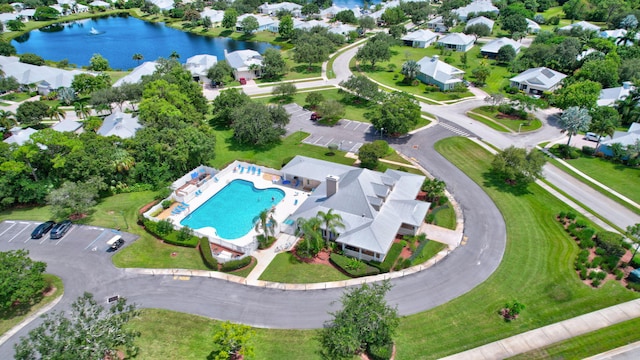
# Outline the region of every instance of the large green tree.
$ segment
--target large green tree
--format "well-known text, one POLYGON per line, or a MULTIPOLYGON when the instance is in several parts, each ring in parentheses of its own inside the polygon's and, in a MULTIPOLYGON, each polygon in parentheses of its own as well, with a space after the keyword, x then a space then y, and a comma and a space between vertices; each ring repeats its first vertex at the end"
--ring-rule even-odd
POLYGON ((590 109, 594 108, 600 95, 600 92, 602 88, 600 84, 596 82, 588 80, 583 81, 577 81, 558 90, 554 97, 554 105, 562 109, 566 109, 575 106, 590 109))
POLYGON ((572 136, 577 134, 579 132, 588 130, 591 122, 591 117, 587 109, 575 106, 566 109, 561 116, 559 122, 559 126, 561 127, 562 131, 567 133, 569 137, 568 140, 567 145, 570 145, 571 140, 572 136))
POLYGON ((285 134, 285 127, 288 122, 289 118, 285 110, 281 107, 269 107, 263 104, 251 101, 236 109, 232 114, 233 120, 232 127, 234 131, 234 138, 238 143, 246 145, 251 144, 259 147, 269 145, 278 141, 281 136, 285 134))
POLYGON ((280 20, 280 22, 278 28, 278 33, 283 39, 288 40, 292 37, 294 30, 294 25, 292 16, 289 14, 283 16, 280 20))
POLYGON ((0 311, 5 312, 15 305, 29 305, 41 298, 42 293, 45 289, 46 283, 43 274, 46 269, 46 265, 44 262, 34 261, 30 258, 28 250, 14 250, 16 251, 0 252, 0 311))
POLYGON ((357 60, 370 63, 372 68, 375 68, 375 63, 382 61, 388 61, 391 57, 390 47, 393 41, 393 39, 388 35, 383 33, 379 33, 372 38, 362 47, 357 51, 356 56, 357 60))
POLYGON ((133 341, 141 334, 127 327, 128 322, 140 314, 135 305, 127 304, 125 298, 120 298, 107 309, 98 303, 90 293, 86 293, 71 304, 71 310, 68 316, 63 311, 46 315, 43 323, 29 332, 29 336, 21 338, 20 342, 15 345, 15 360, 50 359, 93 359, 116 358, 118 350, 123 350, 127 357, 135 355, 138 351, 133 341))
POLYGON ((242 28, 242 31, 245 36, 248 36, 252 34, 259 28, 259 24, 257 20, 254 16, 248 16, 244 18, 243 18, 240 23, 240 27, 242 28))
POLYGON ((504 17, 502 21, 502 29, 508 31, 511 35, 518 32, 522 33, 526 33, 528 24, 525 17, 520 14, 515 14, 504 17))
POLYGON ((539 178, 542 178, 542 168, 546 161, 544 157, 540 152, 533 150, 528 152, 523 148, 519 148, 512 146, 495 155, 492 165, 492 172, 497 176, 510 183, 527 184, 534 181, 539 178))
POLYGON ((252 328, 246 325, 223 322, 218 325, 213 336, 213 349, 208 359, 217 360, 229 360, 241 358, 247 359, 251 358, 254 354, 253 346, 251 342, 251 338, 254 334, 252 328))
POLYGON ((394 92, 386 97, 381 103, 375 105, 370 112, 365 113, 365 117, 371 121, 375 128, 393 136, 406 134, 416 125, 421 115, 421 111, 420 107, 415 99, 409 95, 399 92, 394 92))
POLYGON ((236 25, 238 14, 235 8, 231 7, 227 9, 226 9, 223 16, 222 22, 221 24, 223 28, 232 29, 234 29, 236 25))
POLYGON ((617 86, 619 81, 619 66, 617 62, 611 59, 604 59, 602 60, 593 60, 585 62, 577 73, 577 78, 581 80, 590 80, 601 84, 602 88, 609 88, 617 86))
POLYGON ((352 92, 357 96, 365 99, 376 100, 380 98, 381 94, 378 89, 378 85, 367 77, 363 75, 351 75, 346 81, 342 81, 339 85, 345 88, 352 92))
POLYGON ((263 78, 270 79, 275 79, 285 74, 286 70, 286 63, 281 54, 280 50, 273 48, 268 48, 263 55, 262 70, 262 74, 263 78))
POLYGON ((213 85, 221 85, 232 80, 233 72, 233 68, 225 61, 220 61, 207 70, 207 78, 211 81, 213 85))
POLYGON ((90 62, 89 69, 95 71, 106 71, 110 69, 108 60, 99 54, 95 54, 91 57, 90 62))
POLYGON ((57 19, 60 15, 60 13, 55 9, 51 7, 47 6, 41 6, 37 7, 35 12, 33 16, 35 20, 40 21, 46 21, 53 20, 57 19))
POLYGON ((414 60, 409 60, 402 64, 401 72, 405 77, 405 82, 411 84, 415 78, 419 75, 420 69, 420 65, 414 60))
POLYGON ((233 112, 237 109, 250 102, 251 100, 248 95, 236 88, 226 90, 222 91, 212 102, 213 108, 213 118, 211 122, 212 125, 217 125, 230 126, 233 122, 233 112))
POLYGON ((341 215, 333 212, 333 209, 329 209, 327 212, 321 211, 317 212, 317 216, 322 222, 324 227, 323 231, 326 244, 328 248, 329 243, 335 236, 339 228, 346 228, 341 215), (334 235, 333 237, 330 235, 334 235))
POLYGON ((49 110, 49 106, 45 103, 41 101, 27 101, 29 102, 24 102, 18 106, 16 113, 16 118, 19 123, 23 125, 35 125, 39 124, 42 119, 47 116, 49 110))
POLYGON ((360 287, 347 290, 341 297, 342 309, 332 313, 333 319, 327 322, 320 333, 321 352, 326 358, 337 359, 349 359, 358 354, 378 347, 389 346, 393 343, 393 339, 400 321, 397 309, 388 305, 385 299, 385 295, 391 287, 390 282, 386 281, 381 283, 364 284, 360 287))
POLYGON ((47 197, 47 202, 51 209, 52 215, 59 219, 68 218, 69 216, 78 217, 85 215, 95 206, 101 190, 105 190, 106 186, 101 178, 95 178, 83 183, 65 182, 58 188, 51 191, 47 197))

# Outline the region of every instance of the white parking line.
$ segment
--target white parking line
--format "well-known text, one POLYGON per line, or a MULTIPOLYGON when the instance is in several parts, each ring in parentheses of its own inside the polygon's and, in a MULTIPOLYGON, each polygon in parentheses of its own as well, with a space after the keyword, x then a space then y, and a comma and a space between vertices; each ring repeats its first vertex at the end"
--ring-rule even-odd
POLYGON ((345 122, 347 123, 343 126, 346 130, 347 128, 352 122, 351 120, 342 119, 344 120, 340 120, 345 122))
POLYGON ((324 136, 320 136, 314 143, 313 141, 313 144, 317 144, 323 137, 324 136))
POLYGON ((356 123, 356 126, 351 130, 356 131, 359 126, 363 124, 364 123, 356 123))
POLYGON ((103 230, 103 232, 99 235, 88 245, 84 248, 84 250, 88 249, 90 247, 99 239, 104 235, 109 232, 106 231, 108 230, 103 230))
POLYGON ((332 138, 324 145, 327 146, 332 143, 332 141, 335 139, 333 138, 332 138))
POLYGON ((11 242, 19 235, 25 230, 29 227, 27 226, 26 226, 21 230, 8 241, 9 243, 11 242))
POLYGON ((13 227, 17 224, 13 223, 12 224, 12 225, 4 231, 1 233, 0 234, 1 237, 3 235, 13 227))
POLYGON ((350 152, 354 152, 354 153, 358 151, 358 149, 364 144, 360 143, 357 143, 357 144, 353 146, 350 150, 350 152))
POLYGON ((73 226, 72 224, 72 226, 67 232, 64 236, 57 241, 56 241, 55 245, 57 246, 64 238, 76 228, 77 228, 77 226, 73 226))
POLYGON ((31 223, 27 222, 20 221, 20 222, 18 223, 23 224, 29 225, 31 223))
POLYGON ((50 239, 50 233, 48 234, 44 236, 43 235, 43 240, 39 243, 42 244, 47 240, 50 239))

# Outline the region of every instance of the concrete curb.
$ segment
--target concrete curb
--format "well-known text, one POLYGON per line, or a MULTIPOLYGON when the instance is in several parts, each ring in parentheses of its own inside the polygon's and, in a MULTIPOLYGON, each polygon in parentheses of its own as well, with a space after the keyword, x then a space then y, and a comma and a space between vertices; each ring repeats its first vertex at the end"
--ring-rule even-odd
POLYGON ((14 335, 34 320, 50 310, 58 304, 62 298, 64 294, 64 292, 53 301, 37 311, 36 313, 26 318, 21 322, 9 330, 0 337, 0 345, 4 344, 8 340, 14 335))

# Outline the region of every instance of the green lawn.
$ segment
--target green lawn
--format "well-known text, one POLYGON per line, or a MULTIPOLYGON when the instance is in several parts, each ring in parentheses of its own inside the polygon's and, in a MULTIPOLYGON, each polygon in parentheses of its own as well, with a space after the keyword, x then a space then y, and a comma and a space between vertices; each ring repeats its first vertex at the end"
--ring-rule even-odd
POLYGON ((573 269, 573 264, 578 248, 557 222, 553 221, 555 214, 569 208, 536 185, 530 185, 528 191, 520 194, 500 181, 494 181, 487 173, 493 156, 466 138, 449 138, 436 143, 436 149, 484 188, 500 209, 506 221, 508 241, 506 251, 500 267, 487 281, 463 296, 429 311, 404 318, 399 329, 397 359, 415 359, 436 358, 455 353, 532 329, 638 297, 638 295, 614 283, 608 283, 600 289, 593 289, 581 283, 573 269), (516 299, 527 306, 522 315, 516 322, 506 323, 496 313, 505 303, 516 299))
POLYGON ((32 97, 31 96, 30 94, 26 92, 15 92, 11 93, 0 96, 0 99, 17 102, 20 102, 28 99, 32 97))
MULTIPOLYGON (((498 111, 491 106, 481 106, 470 111, 491 118, 494 122, 507 129, 514 132, 526 132, 536 130, 541 128, 542 124, 540 120, 536 118, 528 124, 526 120, 507 119, 498 117, 498 111)), ((482 117, 472 117, 475 119, 480 121, 482 120, 477 119, 482 117)), ((482 119, 485 121, 491 122, 486 119, 482 119)))
POLYGON ((328 282, 346 280, 351 278, 331 266, 320 264, 309 264, 300 261, 290 253, 286 252, 277 255, 262 274, 259 280, 287 283, 296 283, 300 284, 307 283, 328 282))
POLYGON ((466 115, 471 118, 497 131, 502 132, 510 132, 509 129, 494 121, 490 120, 483 116, 476 114, 472 112, 467 112, 466 115))
POLYGON ((512 77, 507 68, 502 66, 496 66, 494 60, 485 60, 481 57, 480 52, 481 45, 476 45, 466 53, 467 59, 467 66, 465 70, 460 60, 462 52, 453 52, 447 56, 442 56, 441 51, 433 46, 423 49, 404 46, 396 46, 392 47, 392 57, 390 61, 382 63, 376 65, 376 71, 370 71, 369 66, 362 66, 360 70, 364 70, 369 77, 384 84, 412 94, 419 95, 439 101, 453 100, 473 95, 469 92, 461 93, 439 92, 425 92, 425 85, 421 83, 419 86, 411 86, 404 83, 403 80, 404 76, 400 73, 403 63, 409 60, 413 60, 418 61, 426 56, 440 55, 440 59, 454 66, 466 71, 465 78, 470 81, 475 80, 471 75, 473 69, 479 66, 481 61, 486 61, 491 67, 491 73, 483 90, 489 93, 499 92, 503 87, 509 83, 509 78, 512 77), (394 71, 389 71, 389 64, 395 64, 394 71))
POLYGON ((434 223, 435 225, 450 229, 455 230, 457 224, 456 219, 455 211, 452 206, 450 202, 448 202, 442 206, 439 206, 433 209, 434 219, 434 223))
MULTIPOLYGON (((132 320, 129 324, 130 327, 140 332, 142 336, 135 341, 140 350, 136 358, 141 360, 160 359, 202 360, 207 358, 211 351, 211 343, 217 321, 204 317, 159 309, 143 309, 140 317, 132 320)), ((321 359, 317 353, 318 343, 315 339, 317 332, 313 330, 304 331, 300 330, 254 329, 255 333, 251 340, 255 350, 255 359, 321 359)))
POLYGON ((513 360, 556 359, 563 359, 568 360, 573 359, 577 360, 596 355, 637 341, 638 339, 637 331, 640 327, 640 319, 636 318, 592 332, 554 344, 544 348, 529 352, 510 358, 513 360))
MULTIPOLYGON (((372 105, 370 101, 363 99, 354 100, 354 97, 348 94, 341 93, 339 89, 334 88, 330 89, 313 91, 316 93, 322 94, 325 100, 336 100, 344 106, 345 112, 344 118, 346 119, 370 123, 371 122, 364 117, 364 113, 371 109, 372 105)), ((301 92, 296 94, 290 99, 285 102, 288 103, 296 103, 301 106, 305 106, 306 103, 305 98, 312 92, 301 92)), ((276 97, 263 97, 254 100, 265 103, 280 103, 279 99, 276 97)))
POLYGON ((583 156, 577 159, 566 160, 570 165, 585 173, 587 175, 627 197, 635 202, 640 203, 640 192, 638 191, 640 180, 640 168, 636 168, 614 163, 608 160, 600 158, 583 156))
POLYGON ((28 317, 35 313, 39 310, 59 297, 64 293, 64 287, 61 279, 55 275, 49 274, 44 274, 44 277, 49 287, 55 287, 55 292, 41 299, 41 301, 31 306, 20 306, 17 308, 13 308, 12 311, 4 312, 0 312, 0 335, 2 335, 28 317))
POLYGON ((447 247, 447 245, 432 240, 428 240, 427 244, 423 248, 420 254, 412 261, 412 265, 416 265, 421 264, 427 261, 433 257, 438 253, 447 247))

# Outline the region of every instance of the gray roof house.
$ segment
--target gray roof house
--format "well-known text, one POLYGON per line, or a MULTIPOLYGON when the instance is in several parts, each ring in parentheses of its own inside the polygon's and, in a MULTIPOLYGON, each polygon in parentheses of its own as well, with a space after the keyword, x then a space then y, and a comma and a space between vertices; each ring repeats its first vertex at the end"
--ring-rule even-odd
POLYGON ((77 70, 65 70, 47 66, 39 66, 23 63, 16 57, 0 56, 0 65, 6 77, 14 77, 21 85, 36 84, 38 88, 38 92, 42 95, 46 95, 51 91, 56 90, 62 87, 70 87, 74 77, 79 74, 87 73, 88 72, 77 70))
POLYGON ((270 4, 268 2, 257 7, 261 14, 265 14, 271 16, 276 16, 278 12, 283 11, 289 11, 294 17, 298 17, 302 14, 300 13, 302 6, 298 4, 287 2, 285 2, 270 4))
POLYGON ((432 44, 437 39, 438 35, 431 31, 427 29, 421 29, 416 31, 410 32, 403 36, 401 39, 404 43, 404 45, 419 48, 425 48, 432 44))
POLYGON ((559 28, 559 30, 564 31, 570 31, 574 28, 579 28, 583 30, 595 31, 600 32, 601 28, 600 27, 585 21, 581 21, 559 28))
POLYGON ((97 134, 104 136, 116 136, 124 139, 133 137, 137 131, 142 127, 137 118, 132 116, 132 114, 124 113, 117 111, 106 117, 103 122, 102 126, 98 129, 97 134))
POLYGON ((468 21, 465 27, 465 29, 473 25, 480 24, 486 25, 492 32, 493 28, 495 22, 492 20, 483 16, 478 16, 468 21))
POLYGON ((293 19, 294 26, 293 24, 294 29, 308 30, 314 27, 319 26, 324 28, 328 28, 329 24, 323 21, 315 20, 304 21, 297 19, 293 19))
POLYGON ((625 147, 632 145, 634 145, 640 141, 640 123, 632 123, 628 130, 626 132, 622 131, 615 131, 612 138, 601 141, 597 151, 602 153, 608 156, 613 156, 613 152, 611 149, 612 144, 618 143, 625 147))
POLYGON ((204 54, 200 54, 188 58, 185 64, 185 68, 190 71, 193 77, 198 81, 205 80, 207 75, 207 71, 217 63, 217 57, 213 55, 204 54))
POLYGON ((448 27, 444 25, 444 21, 442 16, 438 16, 428 21, 427 22, 427 28, 433 30, 437 32, 444 32, 448 31, 448 27))
POLYGON ((502 38, 495 39, 485 44, 481 49, 481 54, 489 58, 495 58, 499 50, 504 46, 512 46, 517 53, 520 51, 521 45, 520 43, 511 39, 502 37, 502 38))
POLYGON ((627 97, 632 89, 636 89, 631 82, 627 81, 623 82, 623 86, 619 87, 603 89, 601 90, 600 95, 597 101, 597 106, 614 106, 615 102, 623 99, 627 97))
POLYGON ((277 32, 277 27, 278 21, 268 16, 259 14, 244 14, 237 17, 236 27, 236 31, 241 32, 243 31, 242 22, 245 18, 249 17, 253 17, 257 20, 258 24, 258 28, 254 32, 264 31, 268 31, 277 32))
POLYGON ((329 28, 328 32, 332 33, 346 36, 350 33, 355 31, 358 29, 354 26, 349 24, 345 24, 338 22, 336 22, 329 28))
POLYGON ((454 67, 440 60, 437 54, 432 57, 425 57, 417 62, 420 67, 420 71, 417 77, 417 79, 425 83, 438 86, 443 91, 452 89, 458 84, 462 83, 462 78, 465 73, 464 71, 454 67))
POLYGON ((553 91, 560 86, 563 79, 567 77, 567 75, 561 73, 544 67, 535 68, 529 69, 510 79, 511 86, 530 94, 538 95, 546 91, 553 91))
POLYGON ((228 53, 226 49, 224 51, 225 55, 225 59, 230 66, 234 69, 234 75, 235 79, 245 78, 247 81, 255 78, 260 77, 263 57, 256 51, 252 50, 240 50, 228 53))
POLYGON ((540 25, 534 21, 530 19, 526 18, 527 24, 527 29, 528 33, 534 34, 538 33, 541 29, 540 25))
POLYGON ((58 132, 68 132, 79 133, 83 132, 83 127, 82 123, 69 119, 63 119, 62 121, 58 122, 51 127, 54 130, 58 132))
POLYGON ((4 140, 3 142, 9 144, 15 144, 21 146, 30 141, 31 141, 30 136, 38 131, 31 128, 24 129, 17 127, 10 130, 12 135, 4 140))
POLYGON ((307 183, 318 184, 316 188, 290 217, 294 221, 300 218, 308 219, 316 216, 319 211, 327 212, 331 209, 342 217, 345 228, 338 228, 338 234, 330 233, 329 238, 334 239, 346 255, 365 260, 383 261, 397 235, 416 235, 429 208, 429 202, 415 200, 426 177, 393 170, 388 170, 384 173, 327 162, 302 156, 297 156, 281 169, 286 179, 298 178, 307 183))
POLYGON ((213 25, 221 23, 224 17, 224 11, 222 10, 217 10, 209 8, 206 8, 200 13, 202 18, 207 17, 209 17, 213 25))
POLYGON ((468 35, 461 33, 451 33, 443 37, 438 40, 437 44, 444 47, 444 48, 449 49, 456 51, 460 51, 465 52, 469 50, 473 47, 475 40, 474 36, 468 35))
POLYGON ((154 73, 158 64, 154 61, 147 61, 149 62, 144 62, 140 65, 133 69, 130 73, 123 77, 117 80, 111 87, 118 87, 125 83, 134 84, 140 82, 143 76, 150 75, 154 73))
POLYGON ((488 12, 498 14, 500 10, 492 4, 491 0, 476 0, 463 7, 455 9, 451 11, 457 14, 461 21, 466 21, 469 13, 473 13, 477 14, 480 13, 484 13, 488 12))

